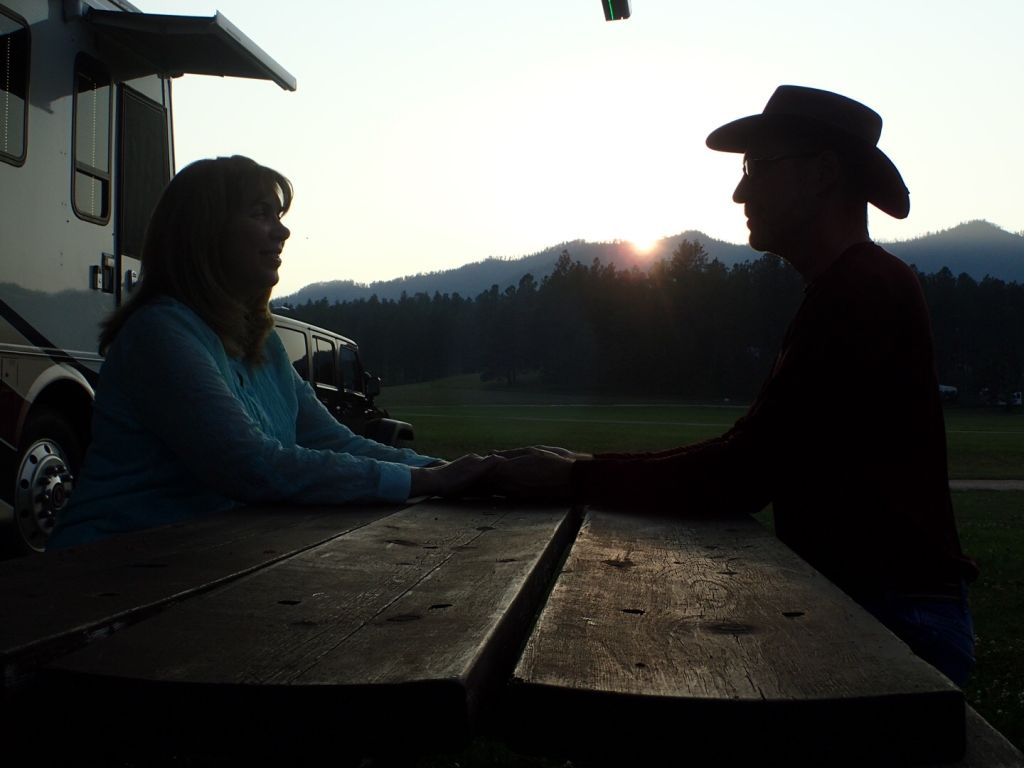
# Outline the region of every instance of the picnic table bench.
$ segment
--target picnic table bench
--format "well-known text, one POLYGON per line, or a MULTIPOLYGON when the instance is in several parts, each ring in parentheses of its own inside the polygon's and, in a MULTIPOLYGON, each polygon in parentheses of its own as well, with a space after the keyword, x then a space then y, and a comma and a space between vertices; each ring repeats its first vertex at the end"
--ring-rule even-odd
POLYGON ((39 728, 43 717, 72 752, 99 756, 209 753, 346 756, 427 754, 456 747, 483 727, 525 750, 598 762, 737 761, 902 763, 971 766, 1024 766, 1021 754, 964 703, 962 693, 752 519, 697 521, 489 500, 460 502, 427 501, 400 508, 248 508, 35 558, 0 563, 0 662, 3 666, 3 728, 39 728))

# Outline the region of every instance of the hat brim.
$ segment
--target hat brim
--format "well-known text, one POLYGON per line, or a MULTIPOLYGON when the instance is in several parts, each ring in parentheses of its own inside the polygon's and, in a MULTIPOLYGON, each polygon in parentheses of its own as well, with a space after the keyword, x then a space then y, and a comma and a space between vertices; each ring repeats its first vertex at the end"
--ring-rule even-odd
POLYGON ((909 192, 898 169, 886 155, 875 146, 844 133, 825 123, 807 117, 775 114, 757 114, 734 120, 711 132, 706 139, 707 147, 717 151, 739 153, 755 152, 764 147, 784 142, 796 144, 810 144, 824 148, 835 148, 854 163, 867 201, 892 217, 902 219, 908 217, 910 208, 909 192))

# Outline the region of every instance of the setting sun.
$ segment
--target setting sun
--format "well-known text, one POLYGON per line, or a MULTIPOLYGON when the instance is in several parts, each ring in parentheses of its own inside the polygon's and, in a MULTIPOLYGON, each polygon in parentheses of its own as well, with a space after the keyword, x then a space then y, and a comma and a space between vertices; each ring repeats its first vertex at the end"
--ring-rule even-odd
POLYGON ((641 237, 637 238, 631 238, 629 241, 638 255, 645 256, 649 255, 657 248, 660 243, 662 238, 654 237, 641 237))

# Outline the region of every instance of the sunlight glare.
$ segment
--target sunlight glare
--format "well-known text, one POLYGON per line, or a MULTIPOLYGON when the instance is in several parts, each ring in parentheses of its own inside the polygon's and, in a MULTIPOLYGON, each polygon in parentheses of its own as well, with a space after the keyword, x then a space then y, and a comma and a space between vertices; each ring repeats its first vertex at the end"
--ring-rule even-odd
POLYGON ((652 254, 660 243, 662 238, 658 237, 645 236, 641 237, 631 238, 629 240, 638 256, 647 256, 652 254))

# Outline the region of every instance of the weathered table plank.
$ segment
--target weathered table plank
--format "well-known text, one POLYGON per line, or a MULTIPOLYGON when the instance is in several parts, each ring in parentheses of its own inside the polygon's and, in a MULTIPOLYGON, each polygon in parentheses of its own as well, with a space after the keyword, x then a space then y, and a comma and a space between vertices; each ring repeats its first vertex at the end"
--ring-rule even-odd
POLYGON ((243 507, 201 520, 124 535, 86 546, 0 563, 0 657, 5 695, 27 683, 36 665, 160 609, 163 605, 227 581, 393 513, 397 508, 376 506, 360 508, 297 508, 243 507))
POLYGON ((927 768, 1024 768, 1024 755, 1000 733, 996 730, 970 706, 965 706, 966 750, 963 759, 955 763, 932 764, 927 768))
POLYGON ((92 702, 103 715, 89 729, 116 724, 117 734, 134 733, 147 743, 175 747, 185 733, 198 745, 213 737, 231 743, 225 712, 244 727, 250 744, 287 742, 310 751, 345 734, 343 749, 375 751, 392 747, 399 733, 407 749, 425 751, 462 739, 470 730, 491 687, 505 683, 557 566, 575 536, 579 517, 564 508, 529 509, 491 501, 461 504, 434 502, 417 505, 174 606, 103 641, 57 660, 47 670, 48 689, 73 711, 80 711, 73 702, 92 702))
POLYGON ((623 512, 591 511, 515 671, 509 699, 516 730, 549 751, 600 757, 680 754, 708 759, 745 758, 774 754, 788 761, 840 761, 851 757, 893 760, 957 760, 964 750, 964 701, 959 689, 921 660, 866 612, 752 520, 704 521, 635 516, 623 512))

